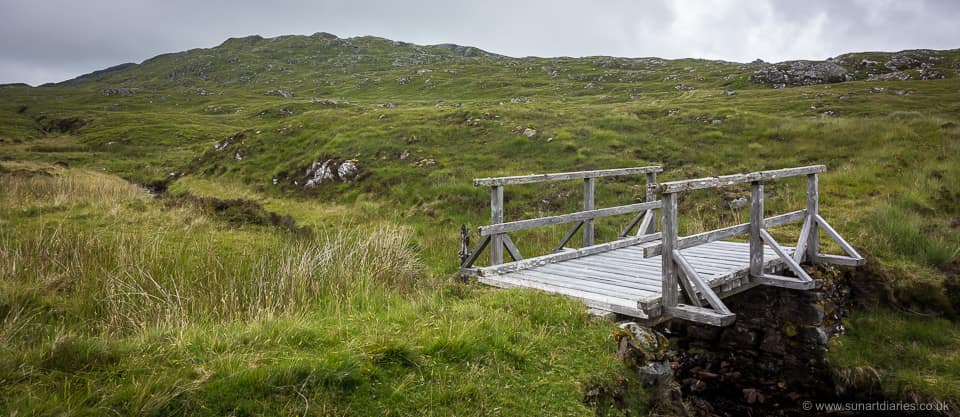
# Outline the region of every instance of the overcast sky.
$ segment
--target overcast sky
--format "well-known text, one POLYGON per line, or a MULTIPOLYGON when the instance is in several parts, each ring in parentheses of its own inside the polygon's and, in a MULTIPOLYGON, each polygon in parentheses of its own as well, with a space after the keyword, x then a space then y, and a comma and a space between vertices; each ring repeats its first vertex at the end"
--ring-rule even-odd
POLYGON ((712 0, 690 1, 643 0, 576 1, 568 0, 429 0, 425 1, 331 0, 294 1, 274 0, 0 0, 0 83, 19 82, 37 84, 68 79, 84 73, 125 62, 140 62, 157 54, 217 45, 227 38, 258 34, 266 37, 327 32, 343 37, 373 35, 421 44, 452 43, 468 45, 511 56, 577 56, 600 55, 677 58, 692 57, 736 61, 806 59, 823 59, 849 51, 960 48, 960 0, 712 0))

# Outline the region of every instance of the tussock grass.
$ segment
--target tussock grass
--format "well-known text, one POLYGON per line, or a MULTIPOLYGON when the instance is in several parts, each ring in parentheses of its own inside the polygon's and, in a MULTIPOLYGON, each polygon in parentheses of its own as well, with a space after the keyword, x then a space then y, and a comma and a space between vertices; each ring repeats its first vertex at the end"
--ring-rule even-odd
POLYGON ((412 227, 387 224, 327 225, 306 238, 267 227, 220 222, 190 208, 172 208, 139 192, 101 192, 115 177, 71 168, 57 175, 76 177, 70 182, 36 173, 31 186, 7 189, 5 196, 31 207, 39 205, 56 209, 28 210, 12 205, 0 207, 0 215, 13 221, 0 223, 0 412, 47 415, 414 415, 481 415, 496 409, 506 414, 594 415, 595 410, 583 401, 585 393, 599 386, 603 392, 617 392, 637 411, 646 399, 627 369, 615 359, 609 323, 589 319, 578 301, 523 291, 490 291, 441 281, 425 275, 412 227))
POLYGON ((8 173, 3 176, 4 183, 0 190, 0 208, 15 208, 26 209, 34 207, 57 206, 84 203, 103 207, 131 201, 146 201, 149 197, 143 189, 115 176, 83 169, 75 169, 28 162, 0 162, 0 173, 8 173))
POLYGON ((385 226, 371 230, 339 230, 310 240, 278 241, 270 248, 223 248, 216 237, 195 231, 184 235, 160 228, 132 233, 84 230, 64 224, 27 229, 17 226, 0 231, 0 272, 8 281, 54 289, 70 290, 71 297, 96 301, 96 321, 112 331, 125 332, 157 327, 182 326, 193 323, 251 319, 289 312, 301 312, 324 305, 345 309, 361 307, 381 291, 411 291, 421 266, 417 257, 406 244, 411 236, 407 228, 385 226))

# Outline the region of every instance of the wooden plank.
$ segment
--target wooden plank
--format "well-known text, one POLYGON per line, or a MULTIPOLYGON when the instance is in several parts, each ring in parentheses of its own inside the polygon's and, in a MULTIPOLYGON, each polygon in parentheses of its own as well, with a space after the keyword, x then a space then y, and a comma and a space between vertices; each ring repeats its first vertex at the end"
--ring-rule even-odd
POLYGON ((760 284, 784 288, 802 290, 807 290, 815 288, 817 286, 817 282, 812 280, 808 281, 800 280, 795 278, 778 275, 768 274, 761 274, 763 275, 751 277, 753 281, 760 284))
MULTIPOLYGON (((654 233, 656 231, 655 216, 655 210, 650 210, 644 215, 644 219, 638 231, 637 235, 654 233)), ((648 202, 656 201, 656 195, 650 186, 657 183, 657 172, 651 172, 646 175, 646 180, 647 186, 645 196, 645 201, 648 202)))
POLYGON ((654 186, 657 182, 657 172, 650 172, 646 174, 645 202, 650 202, 656 200, 656 195, 654 191, 654 186))
MULTIPOLYGON (((662 221, 662 246, 664 253, 672 253, 673 249, 677 247, 678 231, 678 218, 677 195, 674 193, 664 194, 662 221)), ((678 291, 677 284, 677 273, 675 264, 671 256, 662 256, 661 261, 662 265, 661 269, 662 277, 662 300, 661 302, 664 307, 672 307, 677 305, 678 291)))
POLYGON ((635 304, 640 300, 646 300, 657 298, 658 294, 652 291, 625 287, 598 280, 585 280, 567 275, 563 275, 555 273, 546 273, 535 270, 527 270, 502 276, 505 277, 517 277, 528 280, 539 282, 544 284, 614 297, 618 297, 632 300, 635 304))
POLYGON ((805 254, 806 258, 812 260, 816 258, 819 253, 819 227, 817 222, 815 221, 819 211, 819 198, 818 183, 819 181, 817 173, 812 173, 807 176, 806 192, 808 217, 811 219, 811 228, 807 237, 807 242, 805 246, 805 254))
MULTIPOLYGON (((584 193, 583 210, 587 212, 595 210, 595 178, 590 177, 588 178, 584 178, 584 193)), ((583 236, 583 242, 582 246, 592 246, 594 243, 594 223, 592 219, 584 219, 583 236)))
POLYGON ((809 236, 811 232, 811 224, 813 223, 813 219, 811 216, 807 216, 804 221, 793 256, 793 260, 797 263, 802 263, 806 252, 806 246, 808 243, 809 236))
POLYGON ((708 302, 715 311, 721 314, 730 314, 730 311, 711 288, 702 280, 690 264, 678 250, 674 250, 673 253, 674 258, 681 267, 686 273, 691 282, 708 302))
MULTIPOLYGON (((636 214, 633 219, 629 222, 627 224, 622 230, 619 236, 621 239, 629 235, 634 226, 636 226, 638 222, 645 219, 646 213, 649 213, 650 210, 636 214)), ((638 231, 638 235, 640 234, 638 231)))
POLYGON ((743 174, 738 174, 685 180, 666 182, 652 186, 658 193, 671 193, 701 189, 723 187, 738 184, 751 182, 772 180, 781 178, 825 172, 827 168, 823 165, 816 165, 803 167, 789 168, 776 170, 760 171, 743 174))
POLYGON ((558 286, 617 297, 625 298, 635 301, 641 299, 657 298, 658 293, 649 289, 625 286, 620 282, 612 282, 601 279, 585 279, 578 273, 570 271, 558 271, 542 272, 538 270, 526 270, 509 274, 503 276, 517 276, 547 284, 558 286))
MULTIPOLYGON (((495 224, 502 223, 504 219, 503 208, 503 186, 495 186, 491 188, 491 224, 495 224)), ((497 265, 503 263, 503 238, 502 234, 494 234, 491 243, 490 265, 497 265)))
POLYGON ((683 287, 689 301, 690 301, 697 307, 702 307, 700 300, 700 296, 699 292, 694 290, 694 286, 691 282, 695 279, 699 279, 697 272, 682 257, 677 250, 674 250, 674 260, 677 264, 681 273, 679 279, 678 279, 683 287))
POLYGON ((518 249, 512 240, 509 235, 503 234, 503 243, 509 254, 514 261, 518 261, 523 260, 523 258, 520 253, 518 249))
POLYGON ((642 243, 653 241, 660 238, 660 234, 647 235, 639 237, 633 237, 605 243, 583 248, 555 253, 537 257, 529 258, 520 261, 499 265, 494 265, 480 269, 480 274, 499 274, 541 266, 548 264, 595 254, 642 243))
POLYGON ((664 314, 671 317, 720 327, 732 324, 736 319, 736 315, 731 313, 726 314, 718 313, 710 309, 686 305, 678 305, 674 306, 663 306, 664 314))
POLYGON ((758 276, 763 274, 763 264, 764 252, 761 234, 763 229, 764 209, 764 183, 759 181, 753 181, 751 185, 750 227, 750 234, 749 238, 750 250, 750 259, 749 270, 751 275, 758 276))
POLYGON ((827 223, 825 219, 818 214, 815 218, 817 222, 841 247, 850 257, 857 259, 864 259, 848 242, 846 242, 834 228, 827 223))
POLYGON ((777 255, 798 278, 802 281, 812 281, 812 279, 800 266, 796 261, 782 250, 776 240, 764 229, 760 229, 760 233, 762 240, 766 242, 768 246, 774 250, 777 255))
POLYGON ((659 166, 648 166, 642 167, 596 170, 532 175, 514 176, 474 179, 474 185, 479 186, 498 186, 535 183, 553 181, 618 176, 663 172, 663 168, 659 166))
POLYGON ((553 250, 552 252, 557 252, 563 249, 569 241, 576 233, 579 229, 585 222, 582 221, 575 224, 567 233, 557 246, 553 250))
POLYGON ((530 270, 544 271, 565 270, 570 270, 575 271, 585 276, 595 273, 602 275, 610 275, 614 278, 624 280, 631 282, 642 282, 647 285, 660 286, 660 281, 659 277, 650 272, 625 266, 614 265, 609 263, 600 263, 586 262, 581 258, 548 265, 530 270))
POLYGON ((641 235, 655 232, 654 218, 655 220, 655 210, 647 210, 644 214, 643 220, 642 220, 638 229, 637 236, 641 235))
POLYGON ((547 267, 527 270, 517 272, 528 275, 532 274, 536 275, 555 276, 561 279, 572 279, 582 283, 584 286, 589 286, 593 283, 613 286, 614 293, 620 288, 631 290, 643 291, 643 294, 636 295, 646 297, 659 294, 659 281, 640 280, 617 272, 612 272, 593 269, 584 269, 580 267, 572 266, 567 266, 565 262, 564 264, 554 264, 547 267))
POLYGON ((479 227, 479 232, 481 236, 492 235, 544 226, 578 221, 617 215, 642 211, 659 207, 662 202, 656 201, 654 202, 647 202, 607 208, 576 212, 562 215, 545 217, 490 225, 479 227))
MULTIPOLYGON (((627 277, 631 280, 638 280, 647 282, 659 288, 661 279, 659 271, 655 271, 649 267, 645 268, 637 266, 613 262, 615 261, 605 260, 601 263, 591 262, 587 261, 587 257, 574 260, 570 260, 538 268, 538 270, 548 268, 555 266, 577 268, 589 271, 611 272, 627 277)), ((659 264, 656 268, 659 269, 659 264)))
MULTIPOLYGON (((743 223, 697 234, 678 238, 678 245, 680 249, 684 249, 732 237, 749 233, 750 223, 743 223)), ((806 217, 806 210, 795 211, 771 217, 764 219, 764 227, 769 228, 777 227, 801 221, 806 217)), ((649 257, 659 255, 663 249, 657 246, 651 246, 646 249, 645 256, 649 257)))
POLYGON ((467 268, 473 265, 473 264, 482 252, 491 241, 491 237, 487 236, 482 239, 481 240, 477 247, 461 265, 461 268, 467 268))
POLYGON ((649 317, 644 311, 637 307, 635 303, 629 300, 613 297, 608 297, 586 293, 574 290, 558 288, 553 288, 546 285, 530 282, 520 279, 504 277, 481 277, 478 281, 484 284, 502 288, 515 288, 519 287, 536 289, 547 292, 563 295, 580 300, 590 307, 599 308, 634 317, 643 318, 649 317))
POLYGON ((864 265, 866 262, 864 258, 857 258, 842 256, 819 254, 816 259, 815 262, 825 263, 844 266, 851 266, 855 267, 864 265))

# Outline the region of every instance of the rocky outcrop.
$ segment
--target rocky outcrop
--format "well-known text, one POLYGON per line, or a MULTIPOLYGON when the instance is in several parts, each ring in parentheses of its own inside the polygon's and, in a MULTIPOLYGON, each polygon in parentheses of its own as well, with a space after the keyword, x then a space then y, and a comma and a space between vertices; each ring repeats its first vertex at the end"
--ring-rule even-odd
POLYGON ((270 96, 277 96, 289 99, 290 98, 292 98, 296 95, 292 92, 287 90, 279 89, 275 89, 265 92, 265 95, 270 96))
POLYGON ((357 160, 342 160, 334 158, 335 159, 328 159, 322 162, 316 161, 306 170, 304 188, 315 188, 326 182, 333 182, 337 181, 344 182, 352 182, 356 180, 360 173, 360 168, 357 160))
POLYGON ((803 86, 834 83, 852 80, 853 76, 844 67, 832 62, 796 61, 789 61, 766 66, 755 71, 751 77, 752 81, 775 88, 783 88, 787 86, 803 86))

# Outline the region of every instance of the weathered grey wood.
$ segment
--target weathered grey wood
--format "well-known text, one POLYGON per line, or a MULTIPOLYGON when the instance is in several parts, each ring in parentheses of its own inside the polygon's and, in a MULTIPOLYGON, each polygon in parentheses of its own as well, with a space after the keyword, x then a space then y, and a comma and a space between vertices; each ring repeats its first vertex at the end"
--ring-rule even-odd
MULTIPOLYGON (((642 212, 639 213, 632 218, 622 230, 618 237, 622 238, 627 237, 630 233, 634 226, 642 220, 646 220, 646 214, 649 213, 649 209, 648 211, 642 212)), ((638 230, 638 235, 640 234, 638 230)))
POLYGON ((836 265, 847 266, 851 266, 855 267, 864 265, 866 262, 864 258, 857 258, 842 256, 819 254, 814 262, 824 263, 836 265))
POLYGON ((636 303, 630 300, 613 297, 598 297, 597 295, 569 289, 557 288, 545 284, 507 277, 481 277, 477 280, 484 284, 502 288, 514 288, 518 287, 531 288, 567 296, 580 300, 590 307, 601 308, 607 310, 634 317, 645 318, 648 316, 645 311, 637 307, 636 303))
POLYGON ((644 214, 643 220, 638 228, 637 235, 647 234, 655 232, 655 227, 654 223, 655 217, 655 210, 647 210, 644 214))
POLYGON ((815 165, 813 166, 799 167, 765 171, 760 171, 743 174, 737 174, 713 177, 675 181, 660 183, 652 187, 660 193, 671 193, 701 189, 723 187, 737 184, 760 181, 765 181, 794 176, 821 173, 826 171, 825 165, 815 165))
POLYGON ((628 238, 596 245, 589 247, 566 251, 525 259, 524 260, 500 265, 494 265, 480 269, 480 275, 501 274, 541 266, 551 263, 559 262, 630 246, 656 240, 660 238, 660 233, 655 234, 628 238))
POLYGON ((483 238, 482 238, 476 249, 461 263, 461 268, 466 268, 472 266, 475 261, 490 242, 492 237, 488 236, 483 238))
POLYGON ((566 223, 597 218, 642 211, 659 207, 662 202, 657 201, 653 202, 647 202, 572 213, 561 215, 496 224, 479 227, 479 232, 481 236, 492 235, 509 232, 556 224, 566 223))
POLYGON ((793 258, 796 263, 802 263, 805 255, 806 255, 806 248, 811 230, 811 224, 814 223, 812 217, 806 216, 794 251, 793 258))
POLYGON ((700 278, 695 269, 678 250, 674 250, 673 253, 674 258, 681 267, 681 268, 687 275, 687 277, 700 293, 708 302, 715 311, 722 314, 727 314, 731 313, 715 292, 700 278))
POLYGON ((686 294, 689 301, 696 307, 702 307, 700 300, 700 294, 694 290, 694 286, 691 282, 695 279, 699 279, 697 272, 682 257, 677 250, 674 250, 674 262, 676 262, 679 268, 680 273, 678 278, 686 294))
POLYGON ((678 305, 674 306, 663 306, 663 312, 671 317, 720 327, 727 326, 733 323, 736 319, 736 315, 731 313, 723 314, 710 309, 686 305, 678 305))
POLYGON ((763 244, 761 234, 763 228, 764 208, 764 183, 759 181, 753 181, 751 185, 750 227, 749 243, 750 245, 750 254, 749 271, 751 275, 758 276, 763 275, 763 244))
MULTIPOLYGON (((491 189, 491 224, 496 224, 503 223, 504 218, 503 211, 503 186, 493 186, 491 189)), ((501 233, 493 235, 491 243, 490 264, 495 265, 503 263, 503 237, 501 233)))
POLYGON ((816 214, 815 218, 817 222, 841 247, 850 257, 857 259, 864 259, 848 242, 847 243, 833 227, 829 225, 824 218, 816 214))
POLYGON ((510 235, 502 234, 504 246, 506 248, 508 253, 514 261, 518 261, 523 260, 523 258, 520 253, 518 249, 512 240, 509 236, 510 235))
POLYGON ((645 201, 649 202, 656 200, 656 194, 654 191, 654 187, 657 183, 657 172, 651 172, 646 174, 646 178, 645 201))
POLYGON ((551 252, 557 252, 564 249, 565 245, 569 242, 579 229, 584 223, 583 221, 576 223, 567 233, 556 247, 551 252))
MULTIPOLYGON (((750 223, 743 223, 697 234, 678 238, 678 245, 679 249, 686 249, 707 243, 721 240, 740 235, 747 234, 750 232, 750 223)), ((799 210, 771 217, 764 220, 764 227, 769 228, 777 227, 797 222, 806 218, 806 210, 799 210)), ((656 256, 661 253, 662 248, 655 245, 646 247, 644 257, 656 256)))
POLYGON ((819 213, 819 196, 818 185, 819 177, 815 172, 807 176, 806 190, 807 206, 807 214, 811 224, 811 228, 808 234, 804 252, 807 259, 812 260, 816 258, 819 253, 819 224, 815 221, 819 213))
POLYGON ((635 266, 618 263, 610 260, 602 259, 593 259, 593 257, 586 257, 553 264, 538 268, 536 270, 552 270, 555 268, 565 268, 570 267, 580 269, 582 273, 588 274, 592 271, 607 272, 618 275, 623 279, 631 281, 643 281, 651 285, 655 285, 659 290, 660 284, 660 279, 659 274, 654 274, 644 268, 639 268, 635 266))
MULTIPOLYGON (((677 247, 678 231, 678 217, 677 196, 674 192, 663 195, 662 222, 662 243, 663 253, 670 254, 677 247)), ((662 266, 661 265, 662 282, 662 305, 665 307, 672 307, 677 305, 678 292, 677 273, 674 261, 671 256, 661 256, 662 266)))
POLYGON ((520 271, 524 274, 544 274, 548 276, 566 277, 588 284, 608 284, 615 293, 617 288, 622 288, 626 291, 636 290, 643 291, 644 296, 659 296, 659 281, 640 280, 624 275, 622 271, 569 265, 565 262, 551 265, 546 267, 520 271))
POLYGON ((474 179, 475 186, 499 186, 508 185, 525 184, 554 181, 617 176, 652 173, 662 172, 662 167, 658 166, 641 167, 572 172, 529 175, 474 179))
POLYGON ((555 270, 548 272, 542 272, 538 270, 527 270, 506 276, 519 276, 545 283, 583 291, 636 300, 653 298, 657 297, 657 292, 648 289, 624 286, 622 282, 587 278, 576 272, 572 271, 555 270))
POLYGON ((779 275, 767 274, 761 274, 763 275, 751 277, 755 283, 772 286, 791 289, 806 290, 816 288, 817 282, 812 280, 808 281, 801 280, 794 278, 779 275))
POLYGON ((767 244, 797 277, 802 281, 812 281, 812 279, 795 260, 783 251, 777 241, 765 229, 760 229, 760 234, 762 238, 767 244))
MULTIPOLYGON (((650 210, 644 215, 644 219, 638 231, 637 235, 654 233, 656 230, 655 216, 656 210, 650 210)), ((649 202, 656 201, 656 195, 651 186, 657 184, 657 174, 654 172, 648 173, 646 178, 647 186, 645 196, 645 201, 649 202)))
MULTIPOLYGON (((586 213, 595 209, 595 177, 584 178, 584 194, 583 209, 586 213)), ((582 246, 592 246, 594 243, 594 223, 592 219, 584 219, 583 234, 583 242, 582 246)))

